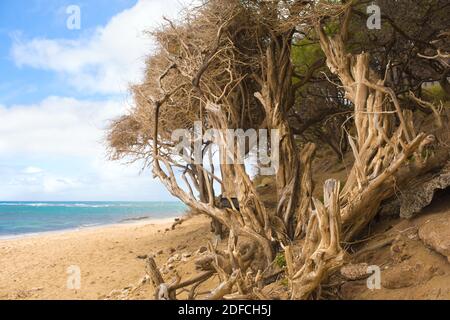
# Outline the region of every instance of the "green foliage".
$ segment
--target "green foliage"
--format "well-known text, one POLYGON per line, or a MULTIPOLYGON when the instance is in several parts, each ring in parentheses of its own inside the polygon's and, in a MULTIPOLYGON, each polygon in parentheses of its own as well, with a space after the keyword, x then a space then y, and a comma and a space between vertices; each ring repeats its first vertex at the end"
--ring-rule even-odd
MULTIPOLYGON (((325 57, 323 52, 319 44, 315 42, 311 41, 307 39, 302 39, 304 40, 297 41, 292 47, 291 53, 293 65, 295 66, 295 72, 300 75, 305 75, 309 68, 319 59, 325 57)), ((301 80, 294 76, 293 81, 293 85, 301 80)), ((307 84, 299 90, 303 91, 307 89, 307 84)))
POLYGON ((286 266, 286 261, 285 257, 283 253, 279 253, 279 255, 278 253, 275 259, 275 263, 278 267, 283 268, 286 266))
POLYGON ((281 285, 285 287, 288 287, 289 285, 289 280, 287 278, 283 278, 280 282, 281 285))
POLYGON ((330 22, 325 25, 324 24, 324 29, 325 33, 329 36, 333 36, 333 35, 337 34, 340 29, 340 23, 337 21, 333 21, 335 22, 330 22))
POLYGON ((438 84, 431 86, 424 89, 424 94, 426 99, 436 103, 436 102, 445 101, 449 99, 448 94, 447 96, 445 92, 439 84, 438 84))
POLYGON ((296 71, 301 74, 305 73, 308 69, 309 66, 319 59, 324 57, 324 54, 319 44, 315 42, 311 41, 307 39, 304 39, 297 42, 293 45, 292 52, 292 62, 296 67, 296 71))

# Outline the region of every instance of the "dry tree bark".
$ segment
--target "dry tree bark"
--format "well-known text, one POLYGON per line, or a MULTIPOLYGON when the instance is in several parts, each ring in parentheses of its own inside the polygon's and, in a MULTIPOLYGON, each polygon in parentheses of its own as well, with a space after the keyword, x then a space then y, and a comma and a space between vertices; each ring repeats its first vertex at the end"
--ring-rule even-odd
POLYGON ((412 118, 412 113, 401 109, 396 96, 390 88, 384 86, 385 80, 380 78, 369 66, 369 56, 365 53, 354 55, 347 53, 344 41, 347 31, 344 27, 340 32, 333 36, 326 35, 322 27, 317 25, 316 30, 320 37, 320 44, 327 58, 327 64, 330 70, 338 76, 342 83, 346 96, 354 105, 354 118, 356 133, 355 139, 349 133, 348 138, 354 156, 355 162, 340 196, 342 209, 343 240, 347 241, 355 237, 362 231, 378 212, 381 202, 393 195, 396 173, 405 165, 420 146, 426 137, 425 133, 415 134, 412 118), (400 124, 397 128, 395 124, 397 120, 400 124))
POLYGON ((149 257, 147 260, 146 270, 152 282, 155 289, 155 294, 154 296, 156 300, 168 300, 174 298, 174 293, 169 291, 169 286, 165 283, 163 278, 161 274, 153 257, 149 257))
MULTIPOLYGON (((356 161, 342 190, 338 181, 328 180, 324 186, 324 203, 312 198, 313 184, 311 168, 316 145, 308 144, 299 148, 286 116, 293 103, 291 46, 296 27, 311 20, 309 15, 297 14, 280 22, 278 7, 274 2, 258 2, 262 13, 252 13, 237 0, 227 2, 215 0, 202 7, 195 17, 179 27, 170 22, 168 28, 157 35, 162 48, 151 80, 156 83, 156 88, 148 89, 145 84, 135 90, 142 107, 137 112, 117 125, 118 134, 134 142, 144 140, 149 146, 131 149, 140 152, 150 147, 153 173, 174 196, 196 211, 206 214, 229 229, 227 252, 221 252, 210 246, 204 273, 184 282, 177 278, 172 284, 165 284, 153 259, 149 259, 148 272, 155 286, 157 299, 175 299, 177 289, 191 286, 190 297, 195 298, 197 286, 214 274, 220 277, 221 283, 207 299, 267 298, 259 289, 271 277, 266 274, 280 249, 284 247, 292 299, 308 299, 326 278, 343 263, 344 255, 341 243, 357 236, 377 214, 382 201, 393 195, 395 183, 419 175, 421 170, 401 170, 412 163, 425 161, 417 151, 427 142, 426 134, 416 134, 411 112, 402 110, 394 93, 370 67, 368 54, 350 55, 345 48, 350 5, 337 5, 336 16, 347 10, 341 33, 327 36, 319 22, 315 27, 330 70, 339 77, 347 98, 354 106, 355 131, 347 136, 356 161), (225 158, 241 159, 248 151, 239 149, 235 138, 227 135, 226 130, 252 126, 251 110, 265 115, 265 120, 257 122, 258 128, 279 129, 279 166, 276 176, 278 203, 276 211, 272 212, 266 208, 243 163, 226 163, 225 158), (178 109, 183 110, 185 103, 196 110, 191 120, 199 120, 204 128, 216 129, 218 133, 221 178, 216 177, 211 155, 201 164, 184 164, 174 152, 173 142, 168 137, 173 129, 170 118, 192 130, 192 121, 186 124, 171 114, 178 109), (214 188, 219 185, 223 196, 229 200, 230 209, 216 205, 214 188), (264 255, 264 263, 249 268, 257 249, 264 255), (124 124, 130 124, 142 131, 140 136, 125 134, 124 124), (181 169, 186 188, 182 187, 174 170, 181 169), (243 238, 253 242, 245 251, 239 245, 243 238), (234 195, 238 199, 239 209, 231 200, 234 195)), ((308 4, 297 3, 290 8, 296 13, 311 8, 308 4)), ((118 141, 117 146, 126 148, 128 141, 118 141)), ((311 15, 319 21, 321 16, 314 9, 311 15)), ((189 157, 194 157, 194 150, 188 147, 189 157)))
MULTIPOLYGON (((203 199, 197 198, 186 176, 184 180, 188 187, 187 191, 179 185, 174 170, 178 164, 166 151, 168 143, 159 141, 166 134, 160 131, 161 112, 180 92, 191 88, 202 106, 201 111, 211 127, 219 130, 221 145, 236 147, 236 143, 223 133, 225 129, 238 128, 240 107, 235 104, 250 94, 242 94, 243 88, 234 92, 229 89, 239 87, 244 79, 232 68, 242 63, 237 60, 232 35, 233 31, 228 29, 237 13, 219 22, 220 27, 215 37, 214 45, 205 53, 187 45, 188 35, 171 25, 175 31, 171 39, 179 43, 184 52, 181 62, 179 57, 168 54, 170 65, 157 76, 159 84, 157 95, 146 97, 145 101, 153 111, 151 128, 153 171, 171 193, 193 209, 207 214, 226 226, 230 230, 228 255, 219 257, 218 252, 212 252, 216 261, 227 259, 232 269, 225 271, 217 262, 213 263, 215 270, 223 279, 222 284, 211 294, 211 298, 221 298, 232 293, 235 284, 241 296, 250 294, 263 297, 262 293, 253 290, 263 277, 262 271, 270 265, 275 257, 277 243, 287 243, 292 239, 305 236, 310 240, 321 237, 321 243, 309 243, 312 253, 306 249, 302 259, 309 261, 320 260, 321 252, 325 246, 334 245, 335 240, 326 238, 338 236, 333 231, 330 236, 325 229, 330 218, 326 209, 315 201, 317 213, 312 213, 312 194, 311 161, 315 148, 311 143, 299 151, 285 115, 292 104, 292 67, 290 59, 290 49, 293 29, 271 35, 269 45, 261 53, 260 66, 261 74, 252 74, 262 88, 255 95, 265 110, 267 128, 280 130, 280 164, 276 179, 279 198, 277 212, 269 214, 254 186, 244 164, 222 165, 220 169, 229 182, 224 184, 202 165, 198 165, 194 174, 202 179, 194 182, 194 189, 202 189, 203 199), (248 263, 236 248, 237 240, 243 236, 257 243, 262 250, 266 263, 257 270, 256 276, 245 273, 248 263), (218 181, 227 192, 227 185, 234 186, 240 208, 218 208, 214 202, 213 181, 218 181), (185 79, 179 85, 165 88, 165 77, 171 77, 173 72, 185 79), (231 75, 218 83, 216 79, 223 79, 223 68, 231 75)), ((307 274, 298 271, 294 280, 301 285, 310 285, 299 297, 306 297, 330 270, 331 264, 327 262, 317 270, 308 270, 307 274), (312 284, 307 278, 316 271, 315 279, 312 284)), ((158 298, 174 298, 176 284, 166 285, 158 274, 156 265, 149 264, 150 275, 157 289, 158 298)), ((220 151, 237 159, 243 158, 239 147, 220 151)), ((331 250, 326 256, 326 261, 332 261, 331 250)), ((215 26, 218 22, 207 21, 215 26)))
POLYGON ((196 286, 211 278, 215 274, 212 270, 204 272, 200 274, 182 282, 180 278, 175 278, 175 280, 170 284, 165 283, 164 279, 161 274, 153 257, 147 258, 146 271, 150 278, 152 282, 153 286, 155 290, 154 297, 157 300, 175 300, 177 295, 177 290, 181 289, 186 287, 193 286, 190 293, 191 299, 195 298, 195 292, 196 286))
POLYGON ((314 290, 318 288, 323 280, 327 278, 329 274, 341 266, 344 259, 344 252, 340 245, 341 239, 341 218, 339 198, 340 186, 339 182, 335 180, 327 180, 324 185, 324 201, 323 205, 318 199, 313 199, 315 208, 310 217, 305 239, 298 259, 294 259, 291 247, 286 247, 285 249, 290 271, 291 291, 291 299, 307 299, 314 290), (298 270, 294 271, 295 260, 299 266, 298 270))
POLYGON ((305 235, 307 222, 311 208, 313 185, 311 171, 311 162, 315 152, 315 145, 310 143, 305 146, 300 150, 296 144, 287 116, 294 103, 293 84, 292 85, 293 69, 291 58, 291 50, 293 29, 289 29, 281 34, 271 36, 271 41, 265 52, 261 52, 262 59, 261 63, 263 72, 262 77, 259 81, 262 87, 260 91, 255 93, 255 97, 259 100, 264 109, 266 117, 265 121, 268 129, 278 129, 279 139, 279 166, 276 173, 276 185, 278 197, 278 202, 276 212, 272 217, 274 229, 280 242, 286 243, 291 240, 299 239, 305 235))

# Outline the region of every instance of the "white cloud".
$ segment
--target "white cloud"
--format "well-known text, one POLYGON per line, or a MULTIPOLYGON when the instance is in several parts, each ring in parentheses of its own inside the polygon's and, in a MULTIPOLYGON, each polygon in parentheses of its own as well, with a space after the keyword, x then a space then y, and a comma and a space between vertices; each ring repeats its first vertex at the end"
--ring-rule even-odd
POLYGON ((110 120, 124 112, 126 104, 115 101, 80 101, 72 98, 50 97, 40 103, 32 105, 4 107, 0 106, 0 155, 5 154, 41 153, 49 154, 78 156, 97 155, 103 150, 102 146, 106 128, 110 120))
POLYGON ((44 170, 40 168, 31 166, 30 166, 26 168, 22 171, 25 175, 26 174, 32 175, 42 173, 44 170))
POLYGON ((35 105, 0 106, 0 200, 24 200, 37 201, 60 200, 152 200, 173 199, 159 182, 153 179, 148 170, 141 174, 141 164, 128 165, 118 162, 111 162, 106 159, 105 139, 106 129, 109 121, 125 111, 127 104, 112 100, 102 101, 82 101, 71 98, 51 97, 35 105))
MULTIPOLYGON (((0 200, 131 200, 152 200, 173 199, 158 181, 154 180, 147 171, 140 175, 140 164, 128 166, 106 161, 105 132, 110 120, 125 112, 128 104, 115 98, 101 100, 81 100, 69 97, 51 96, 36 104, 0 106, 0 200)), ((139 0, 135 6, 116 15, 103 27, 99 27, 91 32, 85 31, 83 36, 76 40, 36 38, 29 40, 18 34, 10 51, 16 65, 41 69, 57 73, 64 82, 86 93, 116 94, 126 92, 129 83, 139 81, 144 65, 144 57, 151 51, 151 43, 142 31, 159 24, 162 15, 173 16, 180 9, 179 0, 139 0)))
POLYGON ((94 101, 54 96, 33 105, 0 106, 0 200, 35 200, 61 199, 82 200, 115 200, 138 199, 152 200, 171 199, 162 184, 153 178, 148 168, 141 175, 142 163, 128 164, 106 160, 106 130, 111 120, 125 113, 127 105, 124 101, 110 100, 94 101), (9 164, 2 168, 2 163, 9 164), (36 198, 39 194, 42 198, 36 198))
POLYGON ((43 192, 45 193, 52 194, 82 186, 83 185, 79 182, 75 180, 68 178, 48 177, 44 177, 43 182, 42 180, 43 192))
POLYGON ((69 83, 79 90, 105 94, 114 93, 122 93, 126 91, 129 84, 140 80, 144 64, 145 57, 151 50, 151 42, 148 36, 144 35, 144 31, 159 25, 163 15, 170 17, 175 17, 181 7, 178 0, 139 0, 133 7, 118 14, 111 19, 106 26, 98 28, 91 33, 76 40, 37 38, 25 41, 21 36, 16 36, 11 52, 13 58, 17 66, 28 66, 40 69, 53 71, 63 74, 69 83))

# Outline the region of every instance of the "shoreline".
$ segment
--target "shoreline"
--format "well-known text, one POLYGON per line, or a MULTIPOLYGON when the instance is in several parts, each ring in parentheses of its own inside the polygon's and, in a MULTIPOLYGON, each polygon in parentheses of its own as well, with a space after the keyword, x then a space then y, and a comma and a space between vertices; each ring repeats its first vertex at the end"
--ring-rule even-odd
POLYGON ((76 227, 72 228, 63 229, 30 233, 21 234, 15 235, 0 235, 0 244, 4 241, 10 241, 17 240, 26 239, 44 236, 61 235, 67 233, 78 232, 88 230, 93 230, 107 228, 113 228, 123 226, 135 226, 150 225, 158 225, 167 224, 175 221, 175 219, 183 217, 180 215, 174 215, 176 216, 165 218, 152 218, 148 217, 144 219, 140 219, 132 220, 110 223, 76 227))
MULTIPOLYGON (((61 230, 0 240, 0 300, 74 300, 98 300, 109 299, 112 292, 133 286, 140 282, 146 274, 145 267, 148 255, 155 255, 158 265, 162 266, 174 252, 194 254, 208 239, 210 226, 208 218, 196 216, 187 220, 172 231, 171 227, 175 218, 151 219, 71 230, 61 230), (79 268, 81 275, 81 288, 73 290, 68 288, 69 271, 72 266, 79 268)), ((152 299, 152 286, 148 286, 135 299, 152 299)), ((193 267, 189 272, 194 273, 193 267)))

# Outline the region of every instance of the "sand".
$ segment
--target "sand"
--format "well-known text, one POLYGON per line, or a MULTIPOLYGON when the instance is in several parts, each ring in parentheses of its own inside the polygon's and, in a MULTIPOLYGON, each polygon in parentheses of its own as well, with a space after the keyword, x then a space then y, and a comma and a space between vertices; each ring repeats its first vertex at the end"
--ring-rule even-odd
MULTIPOLYGON (((154 289, 151 284, 138 285, 145 276, 145 255, 156 254, 156 261, 159 267, 165 270, 174 255, 189 254, 190 258, 186 261, 171 262, 173 269, 162 275, 169 284, 177 274, 184 281, 199 273, 195 269, 196 251, 214 237, 210 232, 209 219, 202 217, 194 217, 179 225, 174 230, 166 231, 172 226, 173 220, 151 221, 141 221, 134 223, 39 235, 8 240, 0 240, 0 299, 153 299, 154 289), (81 286, 79 290, 67 288, 68 270, 70 266, 79 266, 81 274, 81 286)), ((407 220, 396 218, 387 219, 375 225, 373 236, 364 246, 370 247, 386 238, 394 236, 396 240, 391 244, 369 252, 351 262, 382 266, 382 290, 367 290, 366 280, 345 282, 340 288, 339 296, 344 299, 450 299, 450 265, 447 258, 425 245, 418 236, 418 229, 427 223, 431 223, 436 219, 450 220, 450 198, 438 200, 415 219, 407 220), (402 243, 401 250, 392 250, 402 243)), ((216 276, 203 284, 197 290, 202 295, 206 295, 219 284, 216 276)), ((282 280, 267 288, 282 298, 286 288, 282 280)), ((185 299, 188 293, 182 292, 177 298, 185 299)), ((227 241, 223 241, 220 245, 225 246, 227 241)))
MULTIPOLYGON (((201 217, 196 217, 185 222, 173 231, 165 231, 173 224, 173 219, 166 220, 141 221, 133 223, 62 232, 51 233, 6 240, 0 240, 0 299, 105 299, 113 290, 120 290, 137 284, 145 275, 145 255, 159 253, 156 260, 163 263, 174 249, 178 252, 193 252, 203 244, 208 234, 208 220, 201 217), (81 289, 68 288, 67 281, 69 276, 68 269, 74 266, 79 267, 81 278, 81 289)), ((136 296, 137 299, 151 299, 150 294, 144 291, 136 296)))

